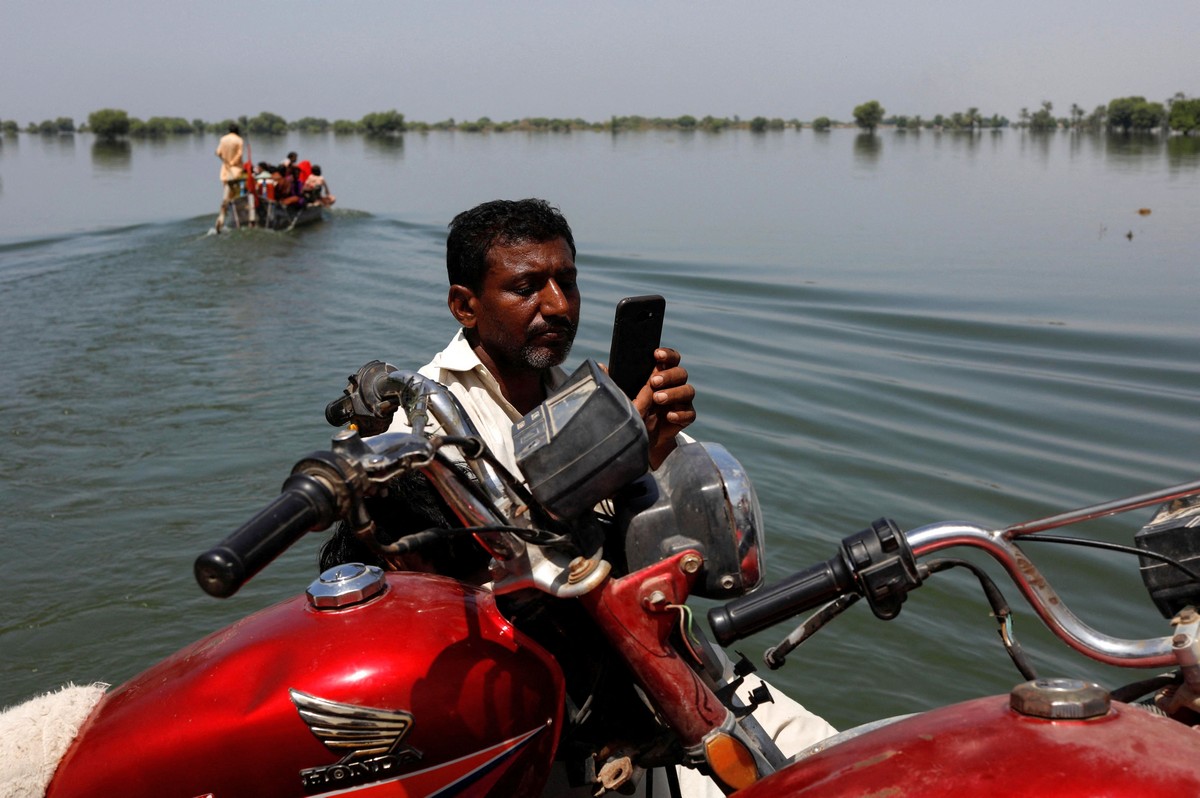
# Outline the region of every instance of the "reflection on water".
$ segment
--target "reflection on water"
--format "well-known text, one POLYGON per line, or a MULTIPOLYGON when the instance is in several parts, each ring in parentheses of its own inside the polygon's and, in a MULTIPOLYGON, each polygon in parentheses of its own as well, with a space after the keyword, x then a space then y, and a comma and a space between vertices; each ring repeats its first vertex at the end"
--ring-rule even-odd
POLYGON ((1200 164, 1200 137, 1188 136, 1174 136, 1167 139, 1166 146, 1168 163, 1172 171, 1193 168, 1200 164))
POLYGON ((1053 146, 1056 142, 1057 136, 1057 131, 1015 131, 1020 137, 1020 150, 1022 155, 1036 159, 1040 163, 1045 164, 1050 160, 1053 146))
POLYGON ((76 138, 74 133, 55 133, 42 135, 43 140, 47 143, 48 147, 47 149, 65 157, 74 155, 75 151, 76 138))
POLYGON ((395 136, 364 136, 362 140, 364 148, 367 152, 393 158, 402 158, 404 154, 404 146, 405 138, 402 134, 395 136))
POLYGON ((91 153, 93 167, 100 170, 121 171, 128 171, 131 164, 132 149, 129 140, 97 140, 92 144, 91 153))
POLYGON ((1128 132, 1100 134, 1105 136, 1105 152, 1107 157, 1115 163, 1142 166, 1149 157, 1163 151, 1165 147, 1165 139, 1157 134, 1151 133, 1128 132))
POLYGON ((868 166, 874 166, 878 160, 882 150, 882 138, 872 133, 858 133, 854 142, 854 155, 857 164, 868 166))

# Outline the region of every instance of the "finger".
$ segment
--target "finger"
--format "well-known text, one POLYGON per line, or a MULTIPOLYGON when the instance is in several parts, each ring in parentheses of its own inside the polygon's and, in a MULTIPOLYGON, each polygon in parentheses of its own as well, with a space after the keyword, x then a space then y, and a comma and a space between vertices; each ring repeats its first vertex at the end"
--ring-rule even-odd
POLYGON ((686 410, 672 410, 666 414, 666 421, 676 427, 681 429, 690 425, 697 419, 697 413, 693 408, 686 410))
POLYGON ((654 355, 656 363, 656 368, 663 369, 671 368, 677 365, 681 360, 681 356, 679 352, 673 349, 666 347, 661 347, 656 349, 654 355))
POLYGON ((662 371, 655 371, 650 378, 650 383, 654 388, 666 387, 685 384, 688 379, 688 373, 686 369, 680 366, 676 366, 662 371))
POLYGON ((694 387, 687 384, 664 389, 656 390, 653 394, 652 398, 654 403, 659 406, 680 405, 690 405, 694 400, 696 393, 694 387))

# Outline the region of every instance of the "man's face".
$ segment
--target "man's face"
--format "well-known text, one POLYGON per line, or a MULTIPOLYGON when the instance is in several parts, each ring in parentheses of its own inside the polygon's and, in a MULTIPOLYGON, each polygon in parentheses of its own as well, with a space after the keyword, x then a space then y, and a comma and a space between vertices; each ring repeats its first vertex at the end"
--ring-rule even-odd
POLYGON ((495 245, 488 251, 487 266, 479 291, 474 293, 471 302, 474 313, 474 329, 485 352, 499 369, 543 369, 563 363, 568 354, 575 336, 579 318, 580 302, 576 269, 570 248, 563 238, 550 241, 495 245))

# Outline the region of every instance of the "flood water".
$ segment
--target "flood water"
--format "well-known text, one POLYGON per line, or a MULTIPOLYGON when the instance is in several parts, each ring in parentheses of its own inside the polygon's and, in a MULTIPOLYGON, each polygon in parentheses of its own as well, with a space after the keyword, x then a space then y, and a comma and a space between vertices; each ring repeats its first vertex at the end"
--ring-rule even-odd
MULTIPOLYGON (((0 517, 5 563, 0 599, 0 707, 69 681, 120 682, 190 641, 308 586, 322 535, 310 535, 229 601, 210 599, 192 581, 192 560, 274 497, 294 462, 330 441, 322 410, 360 365, 374 358, 419 367, 455 333, 445 304, 444 227, 453 214, 485 199, 541 196, 560 206, 573 225, 580 253, 583 323, 572 359, 605 356, 614 302, 624 295, 660 293, 669 299, 664 342, 681 350, 699 393, 694 437, 721 442, 746 466, 765 508, 771 579, 833 554, 839 539, 885 514, 906 528, 952 518, 996 527, 1200 477, 1200 367, 1197 350, 1200 141, 1069 135, 804 132, 767 133, 409 134, 397 143, 327 135, 251 141, 254 160, 277 160, 290 149, 322 166, 338 204, 325 223, 303 230, 209 235, 220 195, 213 138, 105 146, 88 136, 0 138, 0 517)), ((858 605, 801 649, 771 680, 839 726, 1008 689, 1021 679, 1004 655, 976 583, 952 571, 912 595, 898 619, 884 624, 858 605)), ((1168 635, 1126 556, 1030 546, 1073 611, 1105 632, 1130 638, 1168 635)), ((1043 675, 1083 676, 1115 687, 1123 677, 1076 655, 1045 633, 1009 583, 1000 582, 1018 614, 1017 631, 1043 675)), ((1127 545, 1149 510, 1087 525, 1080 532, 1127 545)), ((791 630, 784 626, 737 647, 753 657, 791 630)))

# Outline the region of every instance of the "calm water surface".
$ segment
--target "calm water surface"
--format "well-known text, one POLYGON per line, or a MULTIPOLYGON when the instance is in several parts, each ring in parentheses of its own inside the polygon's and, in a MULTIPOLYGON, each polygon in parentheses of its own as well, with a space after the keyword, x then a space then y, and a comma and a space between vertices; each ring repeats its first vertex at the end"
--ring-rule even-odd
MULTIPOLYGON (((208 236, 219 198, 215 141, 203 138, 104 147, 88 136, 0 138, 0 501, 6 569, 0 589, 0 706, 71 680, 120 682, 189 641, 306 587, 321 535, 311 535, 229 601, 208 599, 191 580, 191 560, 271 500, 296 459, 329 443, 322 409, 359 365, 373 358, 419 366, 455 332, 444 302, 444 224, 458 211, 492 197, 543 196, 560 205, 576 229, 585 301, 576 356, 603 356, 616 299, 655 291, 669 298, 666 341, 682 351, 700 395, 695 436, 724 443, 747 466, 765 507, 772 579, 832 554, 837 540, 883 514, 908 527, 948 518, 1000 525, 1200 477, 1200 382, 1196 324, 1200 157, 1197 141, 1060 136, 814 133, 767 134, 409 134, 400 144, 327 136, 251 141, 255 160, 275 160, 291 148, 322 165, 339 202, 325 225, 285 234, 254 231, 208 236)), ((1020 679, 1001 651, 979 591, 963 576, 947 575, 912 596, 898 620, 885 625, 857 606, 769 677, 839 726, 1008 688, 1020 679)), ((1166 634, 1127 558, 1033 549, 1074 611, 1109 633, 1140 637, 1166 634)), ((1042 632, 1010 586, 1020 634, 1042 672, 1120 683, 1120 676, 1075 655, 1042 632)), ((1125 544, 1147 516, 1134 514, 1081 530, 1125 544)), ((782 627, 743 646, 752 657, 790 630, 782 627)))

